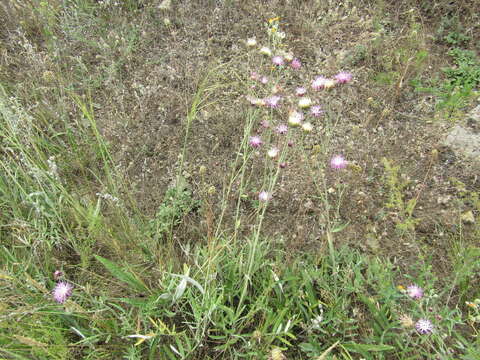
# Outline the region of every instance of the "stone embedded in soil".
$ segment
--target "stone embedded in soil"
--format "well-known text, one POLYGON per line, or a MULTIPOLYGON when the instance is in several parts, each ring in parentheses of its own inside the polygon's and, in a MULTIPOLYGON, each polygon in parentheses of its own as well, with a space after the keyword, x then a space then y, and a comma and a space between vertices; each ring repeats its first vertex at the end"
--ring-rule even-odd
POLYGON ((444 141, 444 145, 449 147, 458 154, 462 154, 473 159, 480 160, 480 104, 468 114, 466 118, 465 124, 460 125, 460 124, 455 125, 450 131, 444 141))
POLYGON ((468 211, 464 213, 463 213, 461 217, 462 221, 466 224, 474 224, 475 222, 475 218, 472 211, 468 211))

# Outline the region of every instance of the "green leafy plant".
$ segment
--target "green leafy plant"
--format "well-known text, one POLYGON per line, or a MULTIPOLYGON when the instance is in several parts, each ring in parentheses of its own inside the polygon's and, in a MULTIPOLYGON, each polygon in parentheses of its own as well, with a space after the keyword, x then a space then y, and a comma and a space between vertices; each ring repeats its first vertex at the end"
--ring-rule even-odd
POLYGON ((396 228, 403 233, 414 230, 419 221, 420 220, 413 217, 413 212, 417 202, 417 198, 412 198, 406 201, 404 191, 409 186, 409 181, 401 178, 399 174, 400 168, 401 167, 392 165, 391 161, 383 157, 382 161, 385 169, 385 182, 388 189, 388 200, 386 204, 386 207, 397 212, 398 218, 396 228))

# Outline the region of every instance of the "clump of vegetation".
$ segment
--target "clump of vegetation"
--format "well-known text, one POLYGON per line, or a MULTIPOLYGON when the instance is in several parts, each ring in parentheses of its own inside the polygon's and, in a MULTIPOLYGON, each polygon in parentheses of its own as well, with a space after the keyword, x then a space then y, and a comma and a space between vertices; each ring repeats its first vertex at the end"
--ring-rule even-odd
MULTIPOLYGON (((470 176, 454 182, 450 168, 431 156, 430 144, 421 137, 432 129, 423 127, 407 133, 407 126, 425 126, 424 122, 405 121, 401 99, 413 99, 405 83, 424 72, 429 55, 420 7, 389 13, 387 5, 380 2, 371 8, 359 1, 272 5, 255 2, 205 2, 201 8, 195 2, 76 0, 68 2, 35 1, 0 4, 0 14, 9 15, 0 36, 5 45, 0 64, 0 212, 2 241, 0 245, 0 354, 6 358, 25 359, 288 359, 409 359, 477 359, 480 296, 478 273, 478 196, 470 176), (404 16, 409 25, 404 34, 393 17, 404 16), (264 27, 250 17, 253 8, 265 18, 264 27), (438 193, 455 189, 456 193, 437 200, 438 193), (366 247, 375 242, 375 256, 366 247)), ((445 71, 438 95, 468 89, 472 95, 479 81, 478 60, 467 48, 469 38, 442 32, 441 39, 454 47, 449 54, 457 65, 445 71)))

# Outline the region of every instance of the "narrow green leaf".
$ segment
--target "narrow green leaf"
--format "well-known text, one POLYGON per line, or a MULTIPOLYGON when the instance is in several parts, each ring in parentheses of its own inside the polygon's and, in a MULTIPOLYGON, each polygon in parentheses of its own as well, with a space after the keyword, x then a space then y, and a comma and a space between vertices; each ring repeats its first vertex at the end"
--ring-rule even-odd
POLYGON ((149 291, 145 284, 140 280, 132 273, 124 270, 119 266, 111 261, 97 255, 94 255, 96 259, 102 263, 112 274, 115 277, 119 280, 129 285, 133 288, 138 291, 147 292, 149 291))

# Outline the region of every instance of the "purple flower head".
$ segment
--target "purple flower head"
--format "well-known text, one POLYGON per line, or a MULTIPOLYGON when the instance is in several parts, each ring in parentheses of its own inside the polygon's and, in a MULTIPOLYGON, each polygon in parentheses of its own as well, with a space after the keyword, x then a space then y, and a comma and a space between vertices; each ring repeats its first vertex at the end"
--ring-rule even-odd
POLYGON ((288 129, 288 126, 284 124, 281 124, 276 127, 276 131, 278 134, 282 134, 282 135, 287 133, 288 129))
POLYGON ((328 79, 322 76, 318 76, 313 80, 311 85, 314 90, 319 90, 324 88, 326 83, 328 79))
POLYGON ((297 87, 295 91, 296 95, 299 96, 304 96, 307 92, 306 88, 302 87, 297 87))
POLYGON ((428 334, 432 332, 434 327, 430 320, 424 319, 420 319, 415 323, 415 327, 420 334, 428 334))
POLYGON ((334 76, 334 79, 339 83, 347 83, 351 81, 352 79, 352 74, 348 72, 341 72, 334 76))
POLYGON ((257 148, 261 146, 263 143, 260 137, 258 136, 252 136, 251 138, 250 136, 249 142, 250 146, 254 147, 252 148, 257 148))
POLYGON ((270 200, 271 198, 271 194, 269 194, 269 193, 265 191, 261 191, 258 196, 259 201, 264 202, 266 202, 270 200))
POLYGON ((340 170, 346 168, 347 164, 347 162, 344 158, 344 157, 340 155, 336 155, 331 159, 330 164, 331 168, 340 170))
POLYGON ((297 58, 295 58, 291 61, 290 65, 293 69, 297 70, 301 68, 302 64, 300 60, 297 58))
POLYGON ((277 56, 279 55, 272 57, 272 63, 275 65, 279 66, 283 66, 285 63, 284 58, 281 56, 277 56))
POLYGON ((320 105, 315 105, 311 107, 310 112, 314 117, 320 117, 324 112, 321 107, 320 105))
POLYGON ((280 102, 282 98, 279 96, 274 95, 265 99, 266 105, 271 108, 278 108, 280 102))
POLYGON ((260 82, 263 84, 267 84, 269 80, 268 79, 266 76, 262 76, 260 79, 260 82))
POLYGON ((283 169, 286 168, 287 164, 286 162, 283 162, 279 164, 279 167, 283 169))
POLYGON ((56 302, 63 304, 72 294, 73 287, 74 286, 69 283, 63 281, 59 281, 52 292, 53 298, 56 302))
POLYGON ((407 291, 408 296, 409 296, 414 299, 419 299, 423 297, 424 293, 423 289, 416 285, 412 285, 408 286, 406 291, 407 291))

